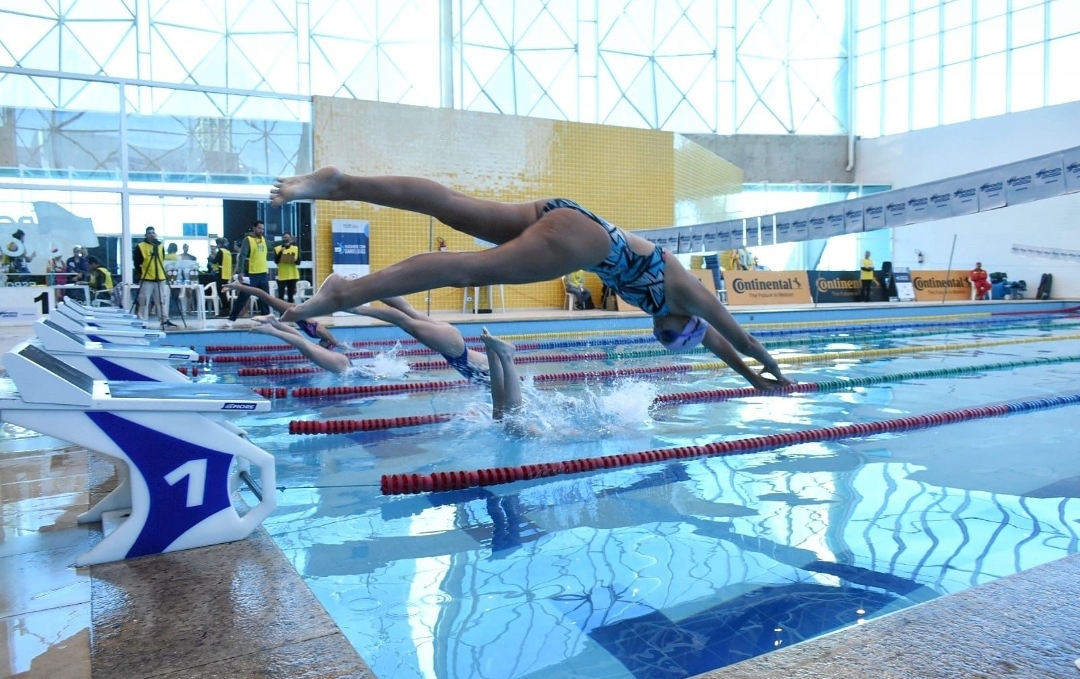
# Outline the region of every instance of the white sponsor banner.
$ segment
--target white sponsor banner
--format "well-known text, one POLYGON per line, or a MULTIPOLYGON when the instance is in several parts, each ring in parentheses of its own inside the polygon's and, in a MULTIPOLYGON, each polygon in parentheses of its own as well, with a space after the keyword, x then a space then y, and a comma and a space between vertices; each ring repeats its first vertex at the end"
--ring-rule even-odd
POLYGON ((945 218, 952 216, 952 193, 953 183, 950 181, 936 184, 932 186, 928 199, 927 214, 927 220, 933 220, 945 218))
POLYGON ((696 226, 692 228, 691 237, 691 252, 703 252, 704 230, 702 227, 696 226))
POLYGON ((719 251, 718 242, 718 225, 714 223, 712 224, 707 224, 702 227, 703 236, 703 247, 705 252, 715 252, 719 251))
POLYGON ((885 205, 885 224, 889 227, 896 227, 908 224, 906 215, 907 211, 906 195, 906 191, 891 191, 883 194, 887 201, 885 205))
POLYGON ((844 209, 844 233, 859 233, 863 232, 864 209, 864 202, 862 198, 843 202, 844 209))
POLYGON ((825 233, 827 237, 843 235, 846 231, 844 202, 837 202, 825 206, 826 219, 825 233))
POLYGON ((745 230, 745 247, 751 247, 756 246, 760 244, 759 235, 759 218, 752 218, 750 219, 744 220, 745 230))
POLYGON ((692 232, 692 227, 681 227, 678 232, 677 240, 678 246, 678 254, 685 254, 691 252, 692 232))
POLYGON ((1001 170, 990 170, 976 174, 979 188, 978 197, 979 210, 983 211, 1000 208, 1006 205, 1005 187, 1008 174, 1001 170))
POLYGON ((925 222, 929 219, 930 197, 934 190, 934 185, 930 184, 917 185, 919 186, 909 187, 905 192, 905 219, 908 224, 925 222))
POLYGON ((717 237, 717 242, 716 249, 721 252, 732 249, 732 234, 728 226, 722 225, 718 228, 717 237))
POLYGON ((826 222, 827 210, 822 206, 818 206, 807 209, 807 217, 809 236, 810 239, 823 239, 827 237, 826 230, 826 222))
POLYGON ((760 229, 760 237, 761 245, 771 245, 775 243, 774 236, 775 231, 773 223, 773 216, 762 217, 760 229))
POLYGON ((968 175, 954 180, 951 184, 951 214, 955 216, 975 213, 980 209, 978 200, 979 186, 978 176, 968 175))
POLYGON ((721 225, 720 230, 722 231, 726 228, 730 234, 730 248, 741 248, 744 244, 744 220, 739 219, 727 222, 726 226, 721 225))
POLYGON ((783 243, 792 242, 793 238, 792 229, 792 213, 787 212, 774 215, 775 224, 776 243, 783 243))
POLYGON ((1065 178, 1065 193, 1080 192, 1080 147, 1076 147, 1065 151, 1062 155, 1063 157, 1063 167, 1065 178))
POLYGON ((1060 195, 1064 192, 1064 181, 1061 154, 1055 154, 1017 164, 1013 169, 1006 183, 1006 202, 1010 205, 1028 202, 1060 195))
POLYGON ((791 230, 791 240, 797 242, 805 241, 809 239, 809 212, 806 210, 800 210, 792 213, 791 230))
POLYGON ((866 231, 878 230, 886 227, 886 206, 888 202, 889 192, 883 192, 862 198, 863 224, 863 230, 866 231))

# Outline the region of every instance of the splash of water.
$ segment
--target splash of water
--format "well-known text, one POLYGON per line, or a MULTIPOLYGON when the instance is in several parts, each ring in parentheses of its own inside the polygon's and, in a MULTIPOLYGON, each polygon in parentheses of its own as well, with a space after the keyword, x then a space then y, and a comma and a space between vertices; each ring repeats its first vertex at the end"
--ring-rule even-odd
POLYGON ((363 363, 355 364, 349 372, 358 374, 375 379, 402 379, 409 371, 409 365, 407 361, 398 355, 402 344, 396 343, 391 349, 377 354, 363 363))

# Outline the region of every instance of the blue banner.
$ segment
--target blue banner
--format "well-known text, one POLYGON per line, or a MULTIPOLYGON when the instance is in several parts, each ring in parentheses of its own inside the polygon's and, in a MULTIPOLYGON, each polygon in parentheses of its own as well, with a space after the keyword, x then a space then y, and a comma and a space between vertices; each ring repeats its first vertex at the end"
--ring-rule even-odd
POLYGON ((357 278, 370 273, 369 256, 369 235, 370 223, 366 220, 356 220, 332 219, 333 269, 334 273, 349 279, 357 278))

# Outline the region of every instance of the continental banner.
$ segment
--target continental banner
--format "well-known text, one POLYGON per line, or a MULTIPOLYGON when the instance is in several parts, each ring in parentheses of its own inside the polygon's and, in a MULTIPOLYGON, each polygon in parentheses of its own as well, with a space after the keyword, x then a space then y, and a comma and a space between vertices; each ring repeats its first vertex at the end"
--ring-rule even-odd
MULTIPOLYGON (((814 301, 818 303, 851 303, 858 302, 861 288, 861 271, 809 271, 807 274, 814 301)), ((888 301, 885 291, 881 283, 882 275, 880 271, 875 271, 874 278, 871 288, 870 299, 875 302, 888 301)))
POLYGON ((953 301, 964 300, 970 300, 971 294, 967 271, 960 271, 928 270, 926 271, 911 271, 911 277, 916 301, 941 301, 945 293, 944 299, 953 301))
POLYGON ((812 303, 809 283, 806 271, 723 271, 723 276, 728 304, 734 305, 805 304, 812 303))

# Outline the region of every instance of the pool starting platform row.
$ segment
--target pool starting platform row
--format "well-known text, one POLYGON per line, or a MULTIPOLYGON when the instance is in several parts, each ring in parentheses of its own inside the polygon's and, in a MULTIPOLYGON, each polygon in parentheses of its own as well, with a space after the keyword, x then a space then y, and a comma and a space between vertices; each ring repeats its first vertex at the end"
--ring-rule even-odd
POLYGON ((248 440, 244 431, 227 421, 234 416, 270 410, 270 402, 241 385, 194 384, 171 363, 199 359, 194 350, 150 345, 164 334, 147 328, 137 318, 124 312, 85 307, 66 298, 50 315, 35 322, 35 338, 14 347, 1 360, 9 378, 0 384, 0 419, 123 461, 118 487, 78 518, 80 523, 102 522, 104 527, 116 526, 95 546, 76 560, 77 567, 243 539, 276 509, 274 458, 248 440), (259 469, 265 494, 241 516, 232 498, 253 465, 259 469))

